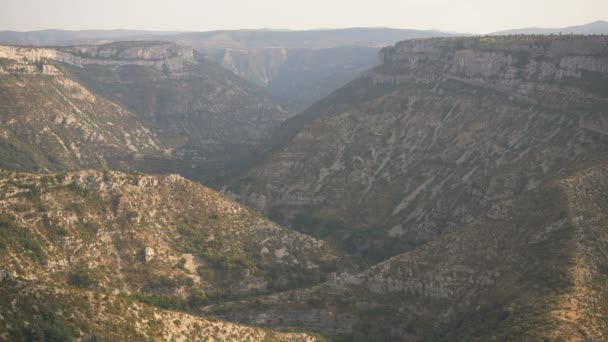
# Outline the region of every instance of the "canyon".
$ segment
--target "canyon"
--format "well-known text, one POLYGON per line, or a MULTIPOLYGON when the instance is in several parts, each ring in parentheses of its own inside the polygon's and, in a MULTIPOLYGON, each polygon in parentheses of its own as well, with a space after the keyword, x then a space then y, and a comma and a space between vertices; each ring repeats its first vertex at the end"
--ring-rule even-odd
POLYGON ((439 38, 428 32, 408 32, 419 38, 400 41, 383 31, 383 40, 350 45, 352 31, 301 34, 299 41, 287 33, 250 31, 177 34, 168 42, 147 39, 44 47, 0 45, 0 340, 54 336, 62 340, 132 339, 136 340, 377 341, 602 341, 608 332, 606 293, 606 235, 608 175, 608 37, 599 35, 518 35, 439 38))

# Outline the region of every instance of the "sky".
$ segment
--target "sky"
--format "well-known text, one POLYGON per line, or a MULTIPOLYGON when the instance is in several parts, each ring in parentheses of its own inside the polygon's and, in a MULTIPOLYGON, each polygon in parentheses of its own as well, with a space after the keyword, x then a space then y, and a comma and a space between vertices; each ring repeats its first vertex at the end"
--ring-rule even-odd
POLYGON ((183 31, 204 31, 224 29, 268 28, 277 29, 300 29, 366 27, 384 27, 440 30, 467 33, 488 33, 506 29, 529 27, 561 27, 583 24, 598 20, 608 20, 608 0, 398 0, 198 0, 0 0, 0 30, 10 30, 25 31, 47 29, 133 29, 183 31))

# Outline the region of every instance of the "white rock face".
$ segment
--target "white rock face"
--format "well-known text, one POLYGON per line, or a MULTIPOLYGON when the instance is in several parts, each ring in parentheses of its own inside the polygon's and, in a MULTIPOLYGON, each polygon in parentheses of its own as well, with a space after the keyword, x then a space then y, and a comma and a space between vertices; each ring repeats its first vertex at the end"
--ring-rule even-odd
POLYGON ((184 181, 185 180, 181 175, 175 174, 170 174, 165 177, 168 182, 171 183, 180 183, 184 181))
POLYGON ((151 262, 154 258, 155 257, 155 253, 154 249, 150 247, 146 247, 144 251, 144 259, 146 263, 147 263, 151 262))
POLYGON ((119 66, 126 65, 137 65, 153 67, 159 70, 167 69, 173 71, 181 70, 186 64, 194 63, 194 54, 192 49, 169 43, 146 46, 137 46, 123 49, 119 49, 112 45, 88 45, 59 49, 10 46, 0 46, 0 57, 23 63, 38 61, 48 59, 72 65, 79 66, 90 64, 119 66))
POLYGON ((576 110, 582 107, 592 108, 605 107, 605 100, 593 92, 582 90, 573 85, 572 80, 580 80, 592 88, 596 82, 592 78, 603 79, 608 73, 608 56, 605 52, 604 48, 608 42, 605 37, 576 37, 551 40, 543 44, 535 43, 533 37, 528 40, 522 38, 520 42, 503 44, 493 38, 471 39, 438 39, 405 41, 383 49, 380 54, 381 63, 388 69, 375 69, 365 74, 376 84, 401 84, 426 83, 436 86, 447 79, 499 92, 508 95, 510 99, 561 110, 570 107, 576 110), (398 68, 400 72, 385 71, 398 68))

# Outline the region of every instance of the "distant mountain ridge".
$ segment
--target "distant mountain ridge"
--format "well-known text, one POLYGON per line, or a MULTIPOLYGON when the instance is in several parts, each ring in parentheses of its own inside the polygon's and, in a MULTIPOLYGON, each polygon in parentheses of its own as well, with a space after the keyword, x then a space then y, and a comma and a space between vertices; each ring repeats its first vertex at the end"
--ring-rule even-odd
POLYGON ((17 31, 0 31, 0 44, 19 45, 32 45, 36 46, 55 45, 62 46, 94 43, 96 41, 106 42, 110 40, 156 40, 201 42, 193 48, 217 46, 234 48, 255 47, 270 47, 275 46, 306 48, 325 48, 346 45, 363 44, 388 45, 407 38, 420 38, 439 35, 454 35, 439 31, 385 28, 346 28, 342 29, 292 30, 273 30, 261 29, 239 30, 225 30, 194 32, 157 31, 139 30, 45 30, 21 32, 17 31))
POLYGON ((441 31, 383 28, 346 28, 344 29, 335 29, 288 31, 244 30, 182 33, 175 36, 178 42, 190 44, 195 48, 230 48, 234 49, 241 48, 264 48, 273 47, 296 48, 329 48, 339 46, 386 46, 405 39, 423 38, 435 36, 448 36, 452 35, 441 31))
POLYGON ((129 30, 68 30, 51 29, 47 30, 27 31, 0 31, 0 44, 15 45, 50 46, 60 46, 99 43, 120 40, 154 39, 151 37, 158 37, 176 34, 179 32, 163 31, 129 30))
POLYGON ((500 31, 492 33, 492 35, 501 35, 524 34, 572 34, 581 34, 585 35, 600 34, 608 34, 608 21, 599 20, 588 24, 558 28, 542 28, 536 27, 515 29, 500 31))

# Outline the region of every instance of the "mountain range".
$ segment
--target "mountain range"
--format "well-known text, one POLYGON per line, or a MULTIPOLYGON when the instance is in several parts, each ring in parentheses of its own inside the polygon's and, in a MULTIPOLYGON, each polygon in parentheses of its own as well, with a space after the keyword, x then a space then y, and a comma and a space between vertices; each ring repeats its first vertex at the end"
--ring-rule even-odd
POLYGON ((599 20, 588 24, 573 26, 558 28, 527 28, 507 30, 493 33, 493 34, 498 35, 528 34, 541 34, 545 35, 550 34, 580 34, 584 35, 603 34, 608 34, 608 21, 599 20))

